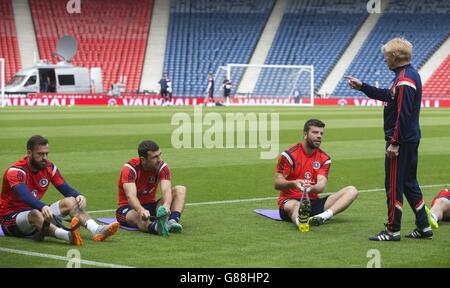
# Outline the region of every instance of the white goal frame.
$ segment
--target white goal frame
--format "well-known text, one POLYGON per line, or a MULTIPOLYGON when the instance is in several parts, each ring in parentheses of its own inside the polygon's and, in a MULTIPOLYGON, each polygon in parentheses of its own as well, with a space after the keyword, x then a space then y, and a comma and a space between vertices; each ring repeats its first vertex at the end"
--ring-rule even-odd
MULTIPOLYGON (((267 68, 275 68, 298 69, 297 82, 306 70, 310 75, 309 92, 309 97, 305 97, 302 99, 309 99, 303 103, 294 103, 272 104, 275 106, 314 106, 314 66, 310 65, 274 65, 264 64, 260 65, 248 64, 239 64, 231 63, 224 66, 220 66, 216 72, 215 77, 216 85, 220 83, 222 79, 218 79, 219 75, 219 70, 226 70, 227 78, 233 82, 233 86, 235 85, 239 86, 234 88, 235 94, 246 88, 242 88, 244 84, 251 87, 254 86, 250 90, 254 90, 262 69, 267 68), (254 69, 251 74, 246 71, 239 81, 242 83, 235 83, 232 78, 232 72, 233 68, 261 68, 259 69, 254 69)), ((292 103, 291 98, 294 95, 296 82, 294 82, 292 88, 289 93, 289 96, 285 98, 277 98, 287 100, 292 103)), ((250 95, 253 93, 247 93, 250 95)), ((257 97, 253 98, 257 100, 257 97)), ((252 98, 251 96, 248 98, 252 98)))

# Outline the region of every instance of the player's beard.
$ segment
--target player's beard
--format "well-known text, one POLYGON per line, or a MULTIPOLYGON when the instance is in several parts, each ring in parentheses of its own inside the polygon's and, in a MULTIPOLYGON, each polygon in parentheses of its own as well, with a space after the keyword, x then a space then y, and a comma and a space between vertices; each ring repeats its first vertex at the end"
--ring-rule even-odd
POLYGON ((311 139, 307 137, 306 142, 308 146, 308 148, 312 149, 312 150, 316 149, 320 147, 321 142, 316 142, 316 143, 311 139))
POLYGON ((42 170, 46 168, 47 166, 47 162, 46 160, 38 161, 36 161, 33 157, 32 159, 31 157, 30 162, 31 167, 37 170, 42 170))

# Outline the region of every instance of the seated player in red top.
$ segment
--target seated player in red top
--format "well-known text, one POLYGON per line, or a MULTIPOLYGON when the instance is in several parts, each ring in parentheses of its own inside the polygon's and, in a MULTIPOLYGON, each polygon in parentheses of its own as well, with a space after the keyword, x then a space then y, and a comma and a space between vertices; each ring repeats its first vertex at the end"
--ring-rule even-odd
MULTIPOLYGON (((7 236, 26 237, 31 237, 42 230, 45 222, 54 223, 55 217, 64 217, 68 215, 72 216, 71 227, 76 226, 79 222, 93 234, 93 241, 102 241, 116 232, 120 224, 116 222, 109 225, 98 225, 84 210, 86 203, 86 198, 69 185, 62 177, 56 165, 48 160, 49 147, 47 139, 39 135, 34 135, 27 141, 27 155, 7 169, 3 175, 2 188, 0 198, 0 225, 7 236), (49 206, 40 201, 49 187, 51 182, 65 198, 49 206)), ((83 242, 79 233, 79 228, 74 231, 69 232, 50 223, 44 236, 53 236, 58 239, 64 240, 79 247, 83 242)))
POLYGON ((280 191, 278 203, 281 218, 286 221, 290 221, 296 225, 302 232, 309 231, 309 225, 319 226, 337 214, 348 208, 357 197, 358 193, 357 189, 352 186, 348 186, 333 194, 325 197, 319 198, 318 194, 323 192, 325 188, 331 163, 331 158, 323 151, 319 148, 322 140, 325 124, 321 121, 316 119, 312 119, 305 122, 302 142, 292 146, 287 150, 281 153, 276 170, 275 183, 275 189, 280 191))
POLYGON ((118 185, 118 204, 119 208, 116 211, 116 217, 122 226, 136 227, 141 231, 153 234, 168 236, 169 232, 176 233, 182 231, 182 225, 178 223, 184 208, 186 193, 186 187, 182 186, 178 186, 172 187, 169 166, 161 160, 161 152, 159 146, 153 141, 147 140, 140 143, 138 147, 138 157, 129 160, 124 166, 121 172, 118 185), (162 198, 156 200, 156 194, 159 182, 161 185, 161 190, 162 198))
POLYGON ((431 227, 435 229, 439 227, 438 222, 441 221, 450 221, 450 191, 447 189, 442 189, 438 194, 432 201, 430 210, 426 207, 427 216, 431 227))

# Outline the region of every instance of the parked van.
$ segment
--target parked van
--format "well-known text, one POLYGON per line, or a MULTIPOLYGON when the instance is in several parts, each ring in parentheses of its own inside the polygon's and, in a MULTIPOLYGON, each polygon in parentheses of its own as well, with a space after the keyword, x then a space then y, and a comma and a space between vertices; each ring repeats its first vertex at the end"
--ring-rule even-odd
POLYGON ((75 66, 65 61, 56 64, 52 64, 41 62, 30 68, 22 69, 9 81, 5 87, 5 93, 10 94, 43 93, 50 93, 54 92, 61 93, 103 93, 103 85, 102 81, 101 68, 87 68, 75 66))

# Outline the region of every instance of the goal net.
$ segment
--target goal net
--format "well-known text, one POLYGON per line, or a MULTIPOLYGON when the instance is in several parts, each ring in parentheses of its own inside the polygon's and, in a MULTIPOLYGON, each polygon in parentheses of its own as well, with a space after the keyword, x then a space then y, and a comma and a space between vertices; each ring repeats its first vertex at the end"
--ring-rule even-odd
POLYGON ((226 76, 232 83, 231 93, 232 104, 262 105, 289 105, 314 106, 314 70, 313 66, 301 65, 261 65, 239 64, 229 64, 226 66, 220 66, 215 74, 215 91, 219 91, 223 94, 223 81, 226 76))

